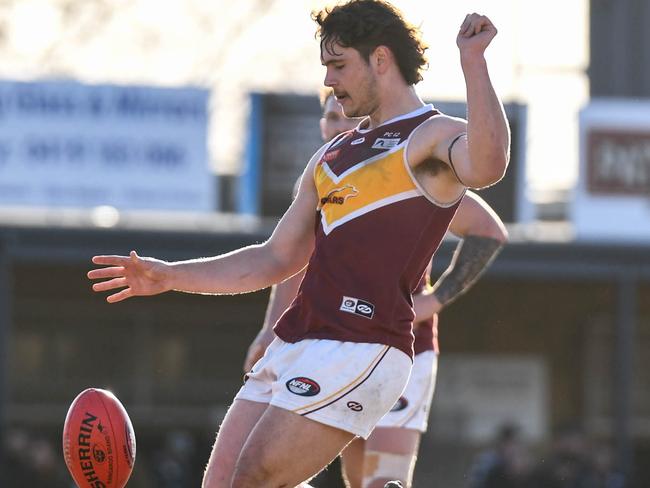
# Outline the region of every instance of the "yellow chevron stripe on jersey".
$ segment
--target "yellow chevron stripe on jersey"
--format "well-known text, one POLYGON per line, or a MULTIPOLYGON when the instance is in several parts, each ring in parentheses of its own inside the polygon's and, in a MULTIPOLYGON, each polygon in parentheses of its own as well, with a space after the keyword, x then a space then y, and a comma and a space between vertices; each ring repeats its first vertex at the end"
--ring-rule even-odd
POLYGON ((406 145, 402 144, 392 150, 364 161, 350 168, 338 176, 332 172, 326 162, 321 162, 315 169, 315 183, 319 197, 319 208, 321 212, 323 229, 327 235, 335 228, 357 217, 376 209, 404 199, 422 196, 407 169, 404 154, 406 145))

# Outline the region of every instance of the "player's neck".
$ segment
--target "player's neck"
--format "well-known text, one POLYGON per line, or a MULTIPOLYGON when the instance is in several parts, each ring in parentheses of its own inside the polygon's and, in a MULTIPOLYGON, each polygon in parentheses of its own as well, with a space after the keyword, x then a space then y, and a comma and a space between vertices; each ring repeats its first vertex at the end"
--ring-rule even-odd
POLYGON ((423 106, 424 103, 415 91, 414 87, 405 85, 403 88, 390 90, 385 93, 377 107, 372 113, 368 114, 370 120, 368 128, 371 129, 380 125, 389 120, 411 112, 423 106))

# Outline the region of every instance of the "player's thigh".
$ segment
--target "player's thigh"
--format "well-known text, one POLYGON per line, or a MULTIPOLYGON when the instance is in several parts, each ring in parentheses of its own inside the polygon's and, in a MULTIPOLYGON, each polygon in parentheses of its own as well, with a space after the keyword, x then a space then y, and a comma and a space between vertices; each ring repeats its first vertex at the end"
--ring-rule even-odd
POLYGON ((209 459, 202 484, 203 488, 230 488, 231 481, 235 466, 244 445, 250 433, 267 408, 268 404, 246 400, 236 399, 229 409, 221 425, 209 459))
POLYGON ((315 475, 332 461, 347 444, 353 439, 354 435, 340 429, 323 424, 281 408, 270 406, 251 432, 244 446, 235 470, 232 488, 257 488, 285 486, 293 487, 315 475))
POLYGON ((396 428, 376 428, 366 442, 365 451, 363 488, 383 488, 385 483, 392 480, 400 480, 405 487, 410 487, 421 436, 420 432, 412 429, 396 428))
POLYGON ((362 488, 365 441, 363 438, 357 437, 341 452, 341 466, 344 478, 350 488, 362 488))

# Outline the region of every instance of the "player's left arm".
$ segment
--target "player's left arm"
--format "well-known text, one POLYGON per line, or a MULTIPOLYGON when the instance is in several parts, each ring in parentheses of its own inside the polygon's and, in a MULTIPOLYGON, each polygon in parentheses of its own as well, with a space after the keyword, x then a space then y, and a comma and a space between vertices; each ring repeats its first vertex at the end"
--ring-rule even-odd
POLYGON ((510 145, 510 132, 504 109, 493 87, 484 55, 484 51, 497 33, 496 29, 487 17, 476 14, 467 15, 457 36, 457 43, 460 53, 461 64, 466 84, 467 112, 467 121, 443 115, 435 116, 428 120, 414 136, 408 152, 413 156, 408 161, 413 165, 420 164, 430 158, 444 162, 450 167, 457 182, 464 186, 477 189, 487 187, 499 181, 504 175, 509 161, 510 145))
POLYGON ((466 193, 450 225, 449 230, 461 239, 456 249, 449 267, 431 288, 414 297, 415 321, 427 319, 442 309, 471 288, 493 261, 507 240, 507 232, 502 221, 490 206, 477 195, 471 192, 466 193))

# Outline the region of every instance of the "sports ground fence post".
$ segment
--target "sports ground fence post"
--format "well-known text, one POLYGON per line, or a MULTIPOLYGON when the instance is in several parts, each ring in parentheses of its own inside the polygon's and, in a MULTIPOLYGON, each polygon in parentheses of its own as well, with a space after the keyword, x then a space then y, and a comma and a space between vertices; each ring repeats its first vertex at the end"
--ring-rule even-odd
MULTIPOLYGON (((9 346, 8 342, 10 335, 11 316, 10 303, 10 260, 6 241, 0 233, 0 471, 6 464, 6 454, 5 450, 6 444, 7 426, 6 417, 7 415, 6 408, 8 400, 8 372, 9 346)), ((4 475, 0 472, 0 482, 4 475)))
POLYGON ((637 283, 634 277, 625 274, 618 279, 617 316, 616 322, 617 324, 615 350, 613 410, 614 416, 614 436, 618 463, 621 470, 628 477, 633 475, 632 471, 634 466, 633 453, 632 425, 634 421, 632 402, 634 383, 634 357, 636 326, 635 319, 637 311, 637 283))

